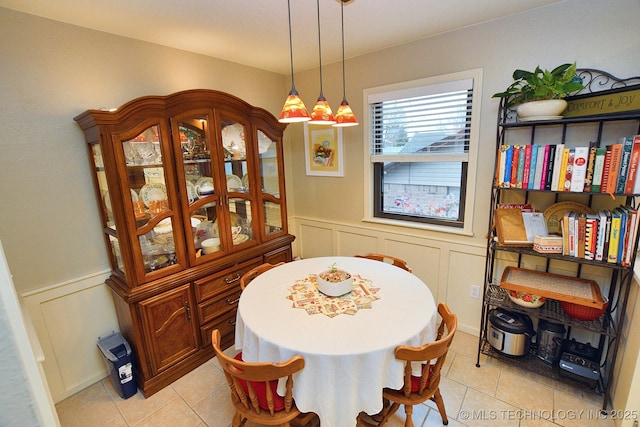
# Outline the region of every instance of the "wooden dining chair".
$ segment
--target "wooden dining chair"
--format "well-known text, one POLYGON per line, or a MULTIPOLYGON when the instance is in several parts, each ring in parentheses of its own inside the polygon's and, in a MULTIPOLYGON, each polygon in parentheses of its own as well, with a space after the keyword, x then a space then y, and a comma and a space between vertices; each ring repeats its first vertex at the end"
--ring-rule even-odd
POLYGON ((397 390, 387 388, 383 389, 383 398, 385 403, 383 411, 374 417, 368 416, 366 421, 373 420, 378 427, 384 425, 400 406, 404 404, 406 416, 405 427, 414 427, 412 420, 413 405, 421 404, 428 399, 433 400, 436 404, 444 425, 449 424, 443 400, 439 387, 441 372, 447 354, 457 328, 457 316, 451 313, 446 304, 440 303, 437 308, 442 320, 438 330, 436 341, 418 347, 398 346, 395 351, 395 358, 405 362, 404 377, 404 386, 397 390), (422 362, 422 376, 413 376, 412 371, 412 362, 422 362))
POLYGON ((284 262, 279 262, 281 263, 275 264, 265 263, 253 268, 247 272, 241 277, 240 282, 241 290, 244 290, 247 285, 256 277, 266 271, 277 266, 284 264, 284 262))
POLYGON ((231 392, 231 400, 236 410, 232 422, 232 427, 243 426, 247 420, 263 425, 303 427, 319 427, 319 419, 315 413, 301 413, 296 406, 293 397, 293 374, 303 369, 305 364, 302 355, 297 355, 281 363, 251 363, 243 361, 240 355, 233 358, 224 353, 220 345, 221 336, 219 330, 212 330, 212 345, 217 359, 222 369, 231 392), (277 392, 278 380, 286 377, 286 388, 284 396, 280 396, 277 392))
POLYGON ((369 253, 362 255, 355 255, 355 257, 362 258, 366 258, 378 261, 386 262, 403 269, 409 272, 412 272, 412 269, 410 268, 405 260, 392 256, 383 254, 375 253, 369 253))

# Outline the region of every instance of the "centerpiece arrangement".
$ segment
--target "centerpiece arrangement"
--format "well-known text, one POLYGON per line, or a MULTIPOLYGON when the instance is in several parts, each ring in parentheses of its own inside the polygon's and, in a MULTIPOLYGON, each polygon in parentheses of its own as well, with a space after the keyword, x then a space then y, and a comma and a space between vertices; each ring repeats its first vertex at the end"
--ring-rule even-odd
POLYGON ((351 274, 337 267, 336 263, 333 263, 329 268, 329 269, 322 272, 317 276, 318 286, 319 291, 326 295, 333 296, 339 296, 350 292, 352 289, 353 280, 351 274))

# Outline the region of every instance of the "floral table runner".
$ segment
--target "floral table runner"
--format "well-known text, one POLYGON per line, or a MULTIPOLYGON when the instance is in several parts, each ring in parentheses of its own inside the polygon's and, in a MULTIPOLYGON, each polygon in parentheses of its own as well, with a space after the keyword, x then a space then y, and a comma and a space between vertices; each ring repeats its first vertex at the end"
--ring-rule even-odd
POLYGON ((296 280, 294 284, 289 289, 291 294, 286 297, 294 302, 292 308, 301 308, 306 310, 308 314, 316 314, 321 313, 331 317, 341 314, 347 314, 354 315, 360 309, 371 309, 373 301, 380 299, 377 293, 380 288, 371 286, 371 280, 362 278, 358 275, 353 275, 353 281, 352 290, 344 295, 335 297, 329 296, 324 294, 318 290, 317 276, 314 273, 304 278, 296 280))

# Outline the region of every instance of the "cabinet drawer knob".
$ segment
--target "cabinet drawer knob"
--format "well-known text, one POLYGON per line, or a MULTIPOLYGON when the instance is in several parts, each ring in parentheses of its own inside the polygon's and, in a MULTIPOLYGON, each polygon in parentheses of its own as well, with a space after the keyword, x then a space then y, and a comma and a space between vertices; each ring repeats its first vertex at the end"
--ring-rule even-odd
POLYGON ((239 296, 237 299, 231 300, 230 298, 226 298, 225 301, 226 301, 228 305, 233 305, 238 303, 239 299, 239 296))
POLYGON ((229 319, 228 322, 229 323, 234 326, 235 326, 236 322, 236 320, 234 319, 229 319))
POLYGON ((240 273, 236 273, 236 275, 233 279, 229 280, 229 279, 225 277, 224 280, 227 284, 232 284, 240 280, 241 276, 240 273))

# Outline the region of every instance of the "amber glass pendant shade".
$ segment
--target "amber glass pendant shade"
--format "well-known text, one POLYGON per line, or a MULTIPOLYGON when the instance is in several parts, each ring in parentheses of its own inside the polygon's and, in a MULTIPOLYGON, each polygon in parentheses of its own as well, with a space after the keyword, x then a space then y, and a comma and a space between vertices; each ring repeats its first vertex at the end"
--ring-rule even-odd
POLYGON ((293 54, 292 37, 291 15, 290 0, 288 0, 288 17, 289 31, 290 53, 291 75, 291 89, 289 94, 285 101, 282 111, 278 120, 282 123, 292 123, 309 121, 311 117, 307 109, 295 88, 294 79, 293 54))
POLYGON ((330 106, 323 94, 322 63, 322 58, 320 24, 320 11, 319 0, 317 0, 318 33, 319 68, 320 86, 320 93, 316 103, 312 111, 309 123, 314 124, 327 125, 331 125, 336 123, 330 106))
POLYGON ((323 124, 328 125, 335 124, 336 121, 333 115, 332 110, 329 104, 322 94, 318 99, 318 100, 313 109, 311 115, 311 119, 308 123, 315 124, 323 124))
POLYGON ((333 126, 338 127, 344 127, 355 126, 359 124, 346 98, 346 83, 344 55, 344 6, 345 0, 341 0, 341 13, 342 35, 342 63, 343 85, 343 99, 337 111, 335 118, 336 122, 333 126))
POLYGON ((292 89, 285 101, 284 105, 279 118, 279 122, 284 123, 293 123, 309 121, 311 117, 307 109, 299 95, 295 89, 292 89))
POLYGON ((336 123, 332 126, 337 127, 343 127, 356 126, 359 124, 351 108, 346 99, 343 99, 342 103, 341 103, 335 116, 336 123))

